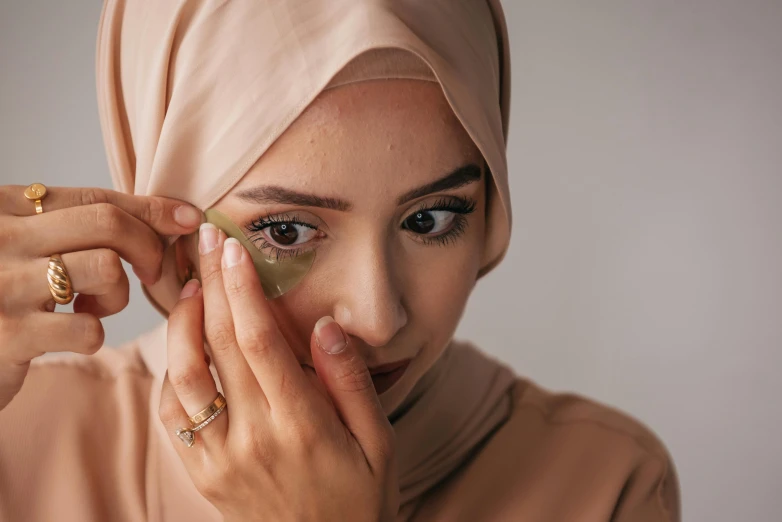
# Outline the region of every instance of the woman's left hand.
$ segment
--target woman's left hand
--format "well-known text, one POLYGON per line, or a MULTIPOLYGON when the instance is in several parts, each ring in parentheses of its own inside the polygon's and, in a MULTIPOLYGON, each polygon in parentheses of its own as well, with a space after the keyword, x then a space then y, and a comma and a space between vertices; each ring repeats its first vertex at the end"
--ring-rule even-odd
POLYGON ((195 280, 187 284, 168 321, 168 372, 163 384, 159 414, 197 490, 221 512, 226 520, 250 521, 387 522, 394 520, 399 504, 394 432, 382 409, 364 360, 338 325, 329 318, 320 321, 311 338, 311 352, 316 372, 300 365, 274 320, 248 253, 236 240, 225 241, 224 233, 206 225, 200 236, 202 290, 195 280), (188 418, 206 407, 218 394, 206 360, 202 330, 206 335, 228 408, 196 434, 196 443, 190 448, 174 434, 179 427, 191 427, 188 418), (326 353, 334 347, 338 353, 326 353))

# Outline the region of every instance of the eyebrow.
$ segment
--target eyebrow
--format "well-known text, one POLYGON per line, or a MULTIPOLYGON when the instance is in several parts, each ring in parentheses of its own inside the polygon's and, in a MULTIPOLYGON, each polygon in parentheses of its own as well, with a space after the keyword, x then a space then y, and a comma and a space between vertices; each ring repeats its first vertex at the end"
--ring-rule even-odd
MULTIPOLYGON (((235 197, 250 202, 260 204, 287 204, 308 207, 315 207, 346 212, 351 210, 354 206, 350 202, 339 198, 319 196, 300 192, 273 185, 250 188, 237 192, 235 197)), ((462 166, 438 180, 407 192, 397 199, 397 204, 400 205, 435 192, 455 189, 481 180, 482 170, 478 165, 470 163, 462 166)))
POLYGON ((440 179, 428 184, 408 192, 398 198, 397 204, 401 205, 415 199, 437 192, 456 189, 480 180, 482 176, 482 169, 478 165, 470 163, 462 166, 440 179))

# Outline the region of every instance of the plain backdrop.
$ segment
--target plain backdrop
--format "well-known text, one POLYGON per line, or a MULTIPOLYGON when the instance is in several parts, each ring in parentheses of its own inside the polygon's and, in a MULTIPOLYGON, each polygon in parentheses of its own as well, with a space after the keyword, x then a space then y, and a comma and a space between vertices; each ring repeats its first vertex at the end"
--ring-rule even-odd
MULTIPOLYGON (((557 390, 574 390, 628 411, 652 427, 668 445, 680 473, 685 520, 719 522, 778 520, 782 507, 782 252, 782 0, 537 1, 505 0, 512 44, 513 92, 509 153, 514 219, 512 246, 503 264, 478 284, 458 332, 544 386, 557 390)), ((0 184, 40 181, 51 185, 110 186, 97 116, 94 71, 95 36, 101 1, 0 0, 0 184)), ((105 321, 108 343, 119 344, 160 321, 132 278, 131 304, 124 312, 105 321)))

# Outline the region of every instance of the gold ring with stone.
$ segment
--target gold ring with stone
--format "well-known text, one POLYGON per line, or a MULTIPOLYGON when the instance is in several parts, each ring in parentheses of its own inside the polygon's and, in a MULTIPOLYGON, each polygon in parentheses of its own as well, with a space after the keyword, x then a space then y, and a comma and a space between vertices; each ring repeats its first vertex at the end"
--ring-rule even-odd
POLYGON ((189 418, 191 424, 191 428, 179 428, 175 433, 178 437, 190 447, 195 443, 195 433, 202 429, 210 423, 220 414, 225 410, 227 403, 223 395, 219 392, 217 398, 205 408, 189 418))
POLYGON ((42 200, 47 196, 47 190, 46 186, 40 183, 33 183, 26 188, 24 192, 25 197, 29 200, 34 201, 37 215, 43 213, 42 200))
POLYGON ((60 255, 55 254, 49 258, 47 274, 47 279, 50 292, 54 300, 58 304, 65 305, 70 303, 74 299, 74 294, 69 276, 64 264, 60 255))

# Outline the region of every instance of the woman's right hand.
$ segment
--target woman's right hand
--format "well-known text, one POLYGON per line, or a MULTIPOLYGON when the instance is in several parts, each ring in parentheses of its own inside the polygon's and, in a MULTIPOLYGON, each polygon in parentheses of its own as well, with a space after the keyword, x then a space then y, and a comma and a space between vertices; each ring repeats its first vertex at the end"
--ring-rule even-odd
POLYGON ((161 274, 165 236, 188 234, 198 229, 202 219, 201 211, 181 201, 159 197, 136 196, 95 188, 73 188, 51 187, 42 201, 43 214, 35 214, 35 203, 24 197, 25 186, 0 186, 0 410, 4 408, 20 390, 32 359, 48 352, 68 351, 93 355, 104 343, 104 330, 99 319, 119 312, 127 305, 129 297, 129 281, 120 260, 124 259, 132 265, 135 274, 147 285, 156 282, 161 274), (48 260, 53 254, 60 254, 77 296, 73 307, 74 313, 56 313, 47 280, 48 260))

